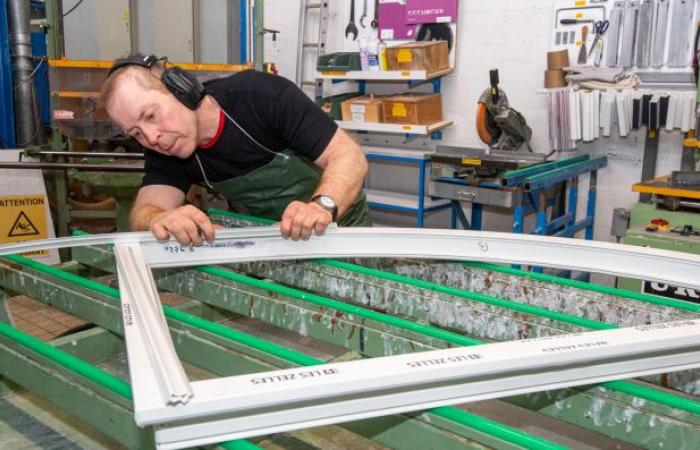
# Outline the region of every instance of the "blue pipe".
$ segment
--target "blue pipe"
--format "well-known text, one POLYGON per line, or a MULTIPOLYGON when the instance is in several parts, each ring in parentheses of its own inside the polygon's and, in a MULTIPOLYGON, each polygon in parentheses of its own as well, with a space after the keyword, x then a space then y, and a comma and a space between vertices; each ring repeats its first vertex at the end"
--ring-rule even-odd
POLYGON ((13 95, 13 86, 12 63, 9 45, 9 25, 7 13, 7 0, 0 0, 0 148, 14 148, 16 143, 15 126, 14 119, 15 115, 13 95))
POLYGON ((248 62, 247 49, 247 32, 248 34, 247 25, 248 15, 247 0, 239 0, 240 29, 240 41, 239 45, 240 59, 240 63, 244 64, 248 62))

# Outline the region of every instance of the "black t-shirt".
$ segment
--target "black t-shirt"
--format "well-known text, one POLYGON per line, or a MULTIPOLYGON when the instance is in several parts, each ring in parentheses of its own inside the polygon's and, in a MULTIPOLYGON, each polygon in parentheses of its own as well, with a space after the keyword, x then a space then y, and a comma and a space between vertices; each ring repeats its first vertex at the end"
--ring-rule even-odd
MULTIPOLYGON (((321 155, 336 132, 337 126, 334 121, 290 81, 282 77, 248 69, 225 78, 212 80, 205 83, 205 92, 215 98, 221 107, 252 137, 270 150, 277 152, 288 148, 313 161, 321 155)), ((142 182, 142 186, 159 184, 173 186, 186 193, 193 183, 200 184, 204 182, 202 171, 194 155, 198 155, 209 182, 218 182, 246 174, 268 163, 274 158, 273 154, 261 148, 245 135, 229 120, 221 115, 221 133, 212 145, 206 148, 198 147, 190 158, 184 159, 163 155, 153 151, 145 151, 145 175, 142 182)))

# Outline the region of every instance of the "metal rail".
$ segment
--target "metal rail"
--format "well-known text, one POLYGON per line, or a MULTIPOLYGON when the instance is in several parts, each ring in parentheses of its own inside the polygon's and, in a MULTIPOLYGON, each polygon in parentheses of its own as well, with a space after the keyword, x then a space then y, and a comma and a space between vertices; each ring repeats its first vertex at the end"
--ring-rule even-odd
POLYGON ((135 166, 107 164, 73 163, 55 163, 39 162, 35 163, 31 162, 1 162, 0 169, 35 169, 58 170, 83 170, 99 172, 144 172, 143 166, 135 166))
POLYGON ((30 157, 41 156, 69 157, 88 158, 104 158, 127 159, 132 159, 143 160, 146 156, 142 153, 131 153, 109 152, 98 152, 88 151, 84 152, 68 151, 25 151, 25 155, 30 157))

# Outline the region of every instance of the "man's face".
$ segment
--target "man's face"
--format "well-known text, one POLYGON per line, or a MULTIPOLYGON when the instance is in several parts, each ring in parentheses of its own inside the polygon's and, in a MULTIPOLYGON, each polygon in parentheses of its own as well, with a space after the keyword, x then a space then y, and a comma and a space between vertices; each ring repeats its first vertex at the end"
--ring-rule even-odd
POLYGON ((134 76, 125 75, 118 86, 111 100, 107 106, 107 112, 114 122, 128 135, 134 138, 142 145, 159 153, 185 159, 192 155, 197 145, 197 122, 195 113, 183 105, 170 93, 159 89, 146 89, 138 83, 134 76))

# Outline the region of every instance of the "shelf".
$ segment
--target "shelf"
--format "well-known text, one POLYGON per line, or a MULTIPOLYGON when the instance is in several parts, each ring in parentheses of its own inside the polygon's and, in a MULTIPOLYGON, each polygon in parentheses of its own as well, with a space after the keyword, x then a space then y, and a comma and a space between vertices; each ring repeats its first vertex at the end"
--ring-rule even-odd
POLYGON ((365 131, 385 133, 404 134, 427 135, 451 126, 454 123, 448 119, 428 125, 409 125, 399 124, 377 123, 358 122, 348 121, 335 121, 340 127, 347 130, 365 131))
POLYGON ((99 99, 100 95, 100 92, 84 91, 56 91, 51 93, 60 98, 94 98, 99 99))
POLYGON ((410 158, 416 161, 429 160, 431 155, 436 152, 432 150, 421 150, 397 148, 391 148, 376 146, 371 146, 363 145, 362 148, 364 152, 367 156, 384 157, 382 156, 405 158, 410 158))
POLYGON ((453 67, 432 72, 424 70, 383 71, 372 71, 324 72, 317 72, 316 78, 323 79, 379 81, 399 81, 422 80, 428 80, 449 74, 454 70, 453 67))
MULTIPOLYGON (((365 189, 367 200, 371 207, 386 209, 402 210, 415 212, 419 211, 418 196, 414 194, 408 194, 386 191, 371 189, 365 189)), ((424 208, 427 211, 437 208, 445 208, 450 206, 450 201, 443 199, 433 199, 426 196, 424 200, 424 208)))

